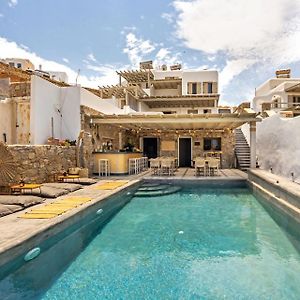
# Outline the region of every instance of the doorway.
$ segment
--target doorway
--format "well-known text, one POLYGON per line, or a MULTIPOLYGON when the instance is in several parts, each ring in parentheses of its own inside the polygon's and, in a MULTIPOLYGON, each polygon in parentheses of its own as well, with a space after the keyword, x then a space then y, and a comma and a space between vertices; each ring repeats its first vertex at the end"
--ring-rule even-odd
POLYGON ((192 163, 192 157, 191 150, 192 150, 191 146, 192 142, 192 138, 191 137, 188 137, 184 138, 179 138, 179 167, 191 167, 192 163))
POLYGON ((156 158, 158 153, 158 140, 157 138, 147 137, 145 138, 143 138, 143 154, 149 158, 156 158))

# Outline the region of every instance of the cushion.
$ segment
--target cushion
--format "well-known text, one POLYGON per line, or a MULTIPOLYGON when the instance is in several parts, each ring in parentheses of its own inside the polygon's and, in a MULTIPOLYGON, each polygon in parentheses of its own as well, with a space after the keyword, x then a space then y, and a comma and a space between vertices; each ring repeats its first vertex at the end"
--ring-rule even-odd
POLYGON ((97 183, 98 181, 94 179, 90 178, 79 178, 79 182, 78 183, 82 185, 89 185, 97 183))
POLYGON ((32 190, 31 194, 47 198, 56 198, 62 195, 69 193, 70 192, 65 189, 55 188, 54 187, 44 186, 42 184, 41 188, 41 192, 40 194, 39 190, 32 190))
POLYGON ((30 206, 42 203, 44 200, 43 198, 35 196, 29 195, 18 195, 20 196, 12 195, 0 195, 0 204, 9 205, 19 205, 25 208, 30 206))
POLYGON ((46 183, 41 186, 43 186, 55 188, 67 190, 67 191, 72 192, 82 188, 83 187, 79 184, 69 183, 46 183))
POLYGON ((10 214, 14 212, 19 211, 23 209, 24 208, 18 205, 6 205, 0 204, 0 217, 2 217, 10 214))
POLYGON ((68 174, 73 175, 78 175, 80 170, 80 168, 76 167, 74 168, 69 168, 68 173, 68 174))

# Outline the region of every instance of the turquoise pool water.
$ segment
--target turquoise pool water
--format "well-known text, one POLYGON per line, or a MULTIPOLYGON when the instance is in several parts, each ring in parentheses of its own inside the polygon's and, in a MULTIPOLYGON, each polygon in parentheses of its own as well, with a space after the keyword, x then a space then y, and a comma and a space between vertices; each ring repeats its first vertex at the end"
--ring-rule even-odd
POLYGON ((178 193, 161 197, 135 197, 115 215, 87 246, 77 257, 73 252, 82 230, 63 240, 29 264, 23 267, 0 283, 0 299, 190 299, 300 299, 300 256, 288 234, 282 230, 246 188, 196 188, 190 185, 185 187, 178 193), (74 257, 62 270, 54 266, 60 259, 74 257))
POLYGON ((247 189, 222 189, 184 188, 181 192, 163 197, 147 198, 134 198, 107 224, 103 230, 60 276, 43 296, 41 299, 220 299, 300 299, 300 256, 282 229, 278 226, 247 189))

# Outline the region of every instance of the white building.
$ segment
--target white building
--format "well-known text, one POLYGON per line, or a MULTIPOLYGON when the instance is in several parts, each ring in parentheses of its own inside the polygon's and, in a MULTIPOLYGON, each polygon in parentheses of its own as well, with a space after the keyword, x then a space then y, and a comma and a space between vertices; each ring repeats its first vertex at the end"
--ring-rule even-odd
POLYGON ((34 70, 34 65, 31 61, 27 59, 15 58, 7 58, 5 59, 1 59, 0 61, 4 63, 10 65, 8 66, 14 67, 20 69, 24 71, 29 70, 34 70))
POLYGON ((253 109, 257 112, 263 112, 271 110, 277 112, 287 108, 295 106, 300 105, 300 78, 290 78, 290 70, 280 70, 276 72, 276 78, 269 79, 257 88, 255 92, 255 96, 253 99, 253 109))

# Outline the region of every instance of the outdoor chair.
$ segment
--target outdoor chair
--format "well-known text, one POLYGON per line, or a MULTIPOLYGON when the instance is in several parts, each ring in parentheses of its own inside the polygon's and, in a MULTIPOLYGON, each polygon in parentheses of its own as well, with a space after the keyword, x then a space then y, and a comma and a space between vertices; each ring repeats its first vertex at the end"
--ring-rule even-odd
POLYGON ((157 159, 150 159, 150 169, 153 175, 159 175, 160 173, 160 159, 156 158, 157 159))
POLYGON ((201 158, 199 157, 195 159, 195 176, 201 175, 206 176, 206 168, 207 170, 206 166, 206 162, 204 158, 201 158))
POLYGON ((219 167, 219 159, 214 158, 210 158, 208 161, 208 165, 209 175, 212 176, 218 175, 219 167))
POLYGON ((161 162, 161 174, 164 175, 170 175, 168 176, 174 175, 174 163, 173 159, 169 158, 165 158, 167 159, 162 159, 161 162))

